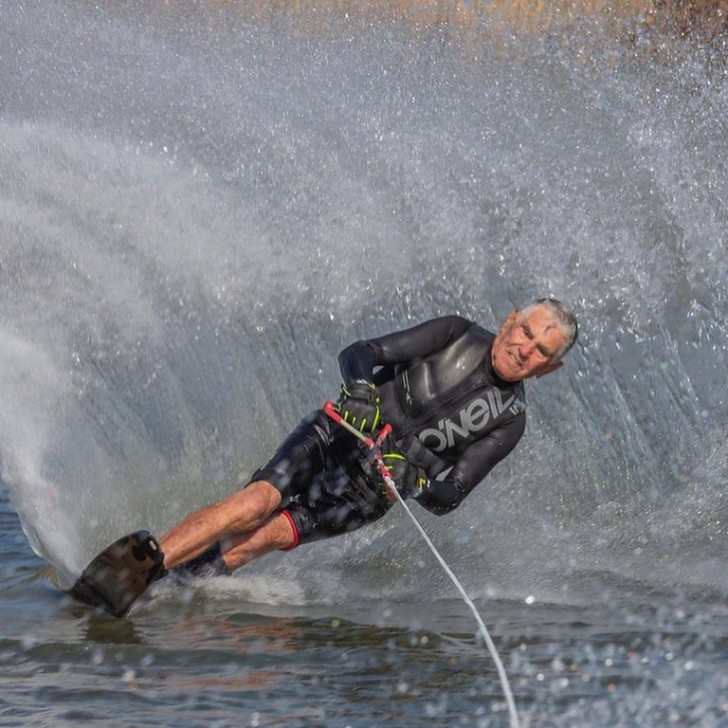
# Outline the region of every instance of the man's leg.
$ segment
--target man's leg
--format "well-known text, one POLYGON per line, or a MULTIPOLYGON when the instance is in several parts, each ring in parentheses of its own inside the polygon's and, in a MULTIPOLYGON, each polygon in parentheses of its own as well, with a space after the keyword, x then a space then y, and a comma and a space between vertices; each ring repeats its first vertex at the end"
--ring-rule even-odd
POLYGON ((227 537, 248 535, 264 524, 282 504, 286 505, 292 495, 308 487, 324 466, 324 454, 330 442, 330 420, 320 411, 316 411, 304 419, 284 441, 267 464, 253 475, 253 481, 242 490, 189 516, 162 537, 160 544, 165 556, 165 566, 169 569, 186 563, 208 550, 212 545, 227 537))
POLYGON ((275 550, 285 550, 294 545, 296 538, 290 517, 279 512, 271 517, 258 528, 251 532, 244 534, 236 534, 224 538, 221 543, 222 558, 227 568, 233 571, 261 556, 275 550))
POLYGON ((268 481, 257 481, 227 497, 188 516, 175 526, 160 539, 160 545, 165 555, 165 568, 171 569, 192 559, 204 552, 214 543, 228 537, 243 536, 254 531, 264 524, 276 510, 281 501, 281 492, 268 481))

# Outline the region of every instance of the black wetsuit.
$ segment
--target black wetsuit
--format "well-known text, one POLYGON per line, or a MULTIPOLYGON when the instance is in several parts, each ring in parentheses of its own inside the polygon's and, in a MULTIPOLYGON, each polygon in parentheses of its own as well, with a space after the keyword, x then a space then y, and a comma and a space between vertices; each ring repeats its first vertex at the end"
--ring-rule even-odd
MULTIPOLYGON (((339 362, 344 382, 363 379, 375 382, 380 392, 383 421, 391 424, 399 448, 411 462, 426 472, 430 482, 417 496, 418 503, 435 514, 443 514, 456 508, 473 488, 514 448, 525 430, 525 403, 523 383, 507 383, 495 375, 491 362, 492 333, 457 315, 434 319, 407 330, 352 344, 340 353, 339 362)), ((359 441, 319 411, 311 414, 287 437, 271 460, 251 478, 273 482, 282 494, 281 511, 290 519, 296 534, 294 545, 348 532, 383 516, 393 503, 359 441)))

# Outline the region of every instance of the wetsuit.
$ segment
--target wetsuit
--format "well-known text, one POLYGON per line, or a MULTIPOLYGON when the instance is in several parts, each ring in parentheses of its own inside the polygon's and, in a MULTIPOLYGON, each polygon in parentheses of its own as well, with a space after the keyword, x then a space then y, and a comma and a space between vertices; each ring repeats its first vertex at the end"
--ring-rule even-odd
MULTIPOLYGON (((514 448, 524 432, 526 407, 522 382, 509 383, 498 378, 492 368, 491 353, 494 334, 457 315, 430 320, 407 330, 352 344, 341 352, 338 360, 344 382, 363 379, 375 382, 380 393, 383 422, 391 423, 398 448, 413 465, 426 472, 428 483, 415 497, 422 506, 438 515, 454 510, 474 487, 514 448)), ((319 411, 306 417, 281 445, 271 460, 254 474, 252 480, 268 480, 282 493, 281 510, 294 527, 295 545, 347 532, 382 517, 393 503, 360 442, 319 411)))

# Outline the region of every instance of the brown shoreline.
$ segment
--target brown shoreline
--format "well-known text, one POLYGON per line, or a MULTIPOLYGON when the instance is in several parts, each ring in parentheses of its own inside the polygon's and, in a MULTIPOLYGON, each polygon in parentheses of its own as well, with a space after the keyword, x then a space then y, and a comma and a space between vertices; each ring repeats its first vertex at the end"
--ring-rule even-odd
POLYGON ((301 26, 311 30, 325 28, 327 18, 403 20, 422 30, 442 25, 465 29, 475 27, 482 19, 516 29, 545 32, 560 24, 574 22, 584 18, 604 19, 610 24, 637 19, 655 29, 685 37, 694 36, 707 41, 728 35, 728 0, 315 0, 204 0, 197 5, 212 11, 221 7, 238 7, 241 14, 262 19, 288 15, 297 19, 301 26))

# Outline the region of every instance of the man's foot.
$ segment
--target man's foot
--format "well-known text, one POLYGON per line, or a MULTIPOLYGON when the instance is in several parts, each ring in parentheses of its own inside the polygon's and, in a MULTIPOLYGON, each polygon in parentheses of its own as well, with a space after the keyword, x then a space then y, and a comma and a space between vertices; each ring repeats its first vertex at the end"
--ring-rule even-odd
POLYGON ((180 576, 228 576, 233 573, 227 566, 222 556, 219 542, 198 556, 185 563, 170 570, 173 575, 180 576))

